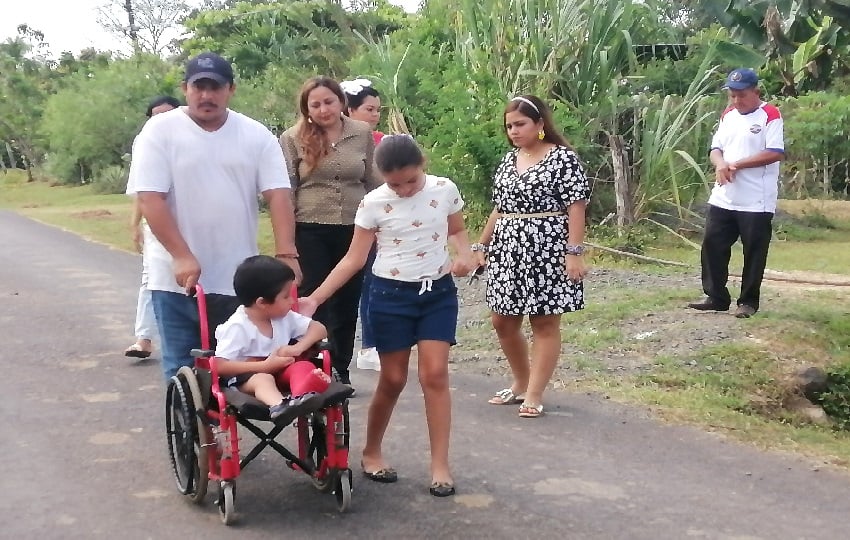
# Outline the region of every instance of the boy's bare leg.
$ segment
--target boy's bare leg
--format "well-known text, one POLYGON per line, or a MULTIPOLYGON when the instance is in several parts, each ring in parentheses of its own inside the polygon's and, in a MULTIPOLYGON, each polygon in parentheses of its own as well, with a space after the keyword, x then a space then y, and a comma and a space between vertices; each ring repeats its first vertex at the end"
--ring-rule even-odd
POLYGON ((284 398, 277 386, 276 378, 271 374, 265 373, 255 373, 243 384, 238 389, 243 392, 252 395, 258 400, 269 406, 279 405, 284 398))
POLYGON ((410 354, 410 349, 385 353, 379 353, 381 364, 381 370, 377 386, 368 410, 366 436, 366 443, 363 450, 362 464, 365 471, 374 472, 388 467, 382 456, 382 442, 390 419, 399 396, 407 382, 410 354))
POLYGON ((432 482, 453 483, 449 465, 449 446, 451 423, 451 398, 449 389, 448 360, 450 345, 445 341, 423 340, 418 343, 418 371, 420 384, 424 394, 426 417, 428 427, 431 453, 431 468, 432 482))

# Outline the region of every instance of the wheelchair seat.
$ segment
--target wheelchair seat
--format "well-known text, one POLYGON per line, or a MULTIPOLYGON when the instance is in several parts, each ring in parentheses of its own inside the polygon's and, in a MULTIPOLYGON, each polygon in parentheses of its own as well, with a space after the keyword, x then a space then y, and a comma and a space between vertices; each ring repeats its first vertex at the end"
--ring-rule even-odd
POLYGON ((233 387, 225 387, 223 390, 227 403, 238 411, 240 415, 246 418, 263 421, 270 421, 269 407, 249 394, 244 393, 233 387))

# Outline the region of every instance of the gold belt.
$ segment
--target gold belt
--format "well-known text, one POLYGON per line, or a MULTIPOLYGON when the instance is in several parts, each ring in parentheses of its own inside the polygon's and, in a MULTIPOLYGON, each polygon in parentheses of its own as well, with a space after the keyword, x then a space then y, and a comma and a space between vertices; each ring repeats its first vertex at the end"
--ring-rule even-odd
POLYGON ((565 216, 564 212, 541 212, 537 213, 506 213, 500 214, 499 218, 514 219, 520 219, 539 218, 548 217, 565 216))

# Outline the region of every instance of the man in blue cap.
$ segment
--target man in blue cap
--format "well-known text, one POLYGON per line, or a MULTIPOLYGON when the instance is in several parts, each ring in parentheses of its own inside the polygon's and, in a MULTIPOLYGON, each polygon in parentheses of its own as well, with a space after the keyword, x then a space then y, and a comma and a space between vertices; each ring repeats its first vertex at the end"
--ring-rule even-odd
POLYGON ((705 311, 727 311, 731 303, 731 296, 727 287, 731 247, 740 238, 743 249, 744 261, 740 294, 737 300, 736 318, 748 318, 759 310, 760 288, 766 263, 772 231, 772 220, 778 196, 779 164, 784 158, 783 120, 779 111, 776 107, 761 100, 757 74, 751 69, 740 68, 729 72, 724 88, 728 91, 729 106, 723 113, 711 144, 710 159, 715 168, 715 185, 710 196, 701 253, 702 283, 706 299, 688 304, 690 308, 705 311))
POLYGON ((234 294, 233 279, 236 267, 247 257, 257 254, 258 194, 268 202, 277 255, 301 277, 294 239, 294 215, 287 169, 281 148, 275 136, 262 124, 227 107, 235 91, 234 74, 231 63, 215 53, 205 52, 190 59, 186 66, 182 89, 188 105, 150 118, 136 139, 131 165, 129 183, 137 193, 142 212, 154 234, 164 248, 151 254, 148 287, 152 292, 152 300, 161 340, 163 372, 167 381, 180 367, 193 365, 190 349, 200 347, 200 329, 196 300, 188 295, 199 281, 206 291, 210 334, 234 312, 239 303, 234 294))

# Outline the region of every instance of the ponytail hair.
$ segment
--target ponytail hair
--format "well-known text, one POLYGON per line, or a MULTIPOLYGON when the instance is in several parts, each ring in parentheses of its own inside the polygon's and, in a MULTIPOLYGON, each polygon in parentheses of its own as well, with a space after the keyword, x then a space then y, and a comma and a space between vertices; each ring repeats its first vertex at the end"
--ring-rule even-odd
POLYGON ((391 135, 385 135, 377 146, 374 155, 374 160, 377 167, 381 173, 387 173, 402 169, 411 166, 424 166, 425 158, 423 153, 413 137, 407 134, 393 134, 391 135))

